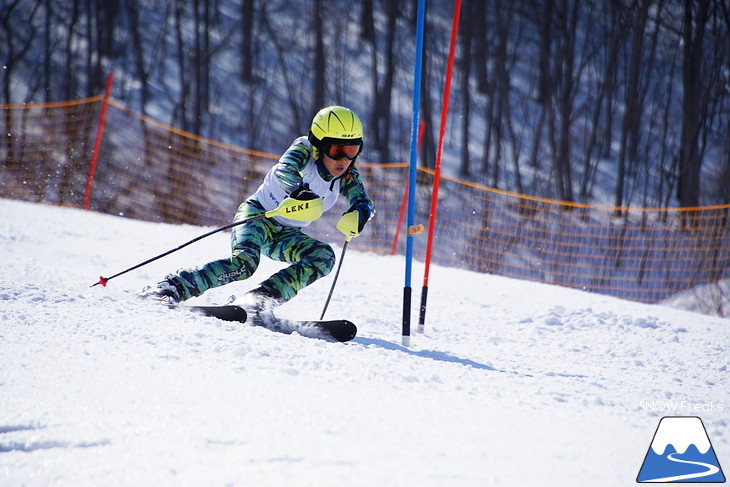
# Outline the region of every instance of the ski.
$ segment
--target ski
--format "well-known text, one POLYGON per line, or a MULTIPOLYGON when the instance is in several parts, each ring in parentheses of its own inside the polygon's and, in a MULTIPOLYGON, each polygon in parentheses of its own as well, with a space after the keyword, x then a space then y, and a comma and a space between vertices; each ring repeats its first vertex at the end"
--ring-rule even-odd
POLYGON ((357 335, 357 328, 353 323, 347 320, 306 320, 302 321, 290 320, 276 317, 272 315, 258 316, 252 317, 251 324, 261 326, 271 330, 287 334, 296 333, 309 338, 319 338, 327 341, 346 342, 352 340, 357 335))
POLYGON ((299 321, 279 318, 271 314, 249 317, 245 309, 236 305, 204 305, 200 306, 177 306, 207 316, 211 316, 226 321, 248 323, 257 326, 261 326, 270 330, 287 334, 296 333, 309 338, 319 338, 327 341, 346 342, 352 340, 357 335, 357 327, 351 322, 347 320, 305 320, 299 321))
POLYGON ((201 306, 179 306, 182 308, 188 309, 206 316, 211 316, 226 321, 230 321, 244 323, 247 321, 247 313, 242 307, 235 305, 203 305, 201 306))

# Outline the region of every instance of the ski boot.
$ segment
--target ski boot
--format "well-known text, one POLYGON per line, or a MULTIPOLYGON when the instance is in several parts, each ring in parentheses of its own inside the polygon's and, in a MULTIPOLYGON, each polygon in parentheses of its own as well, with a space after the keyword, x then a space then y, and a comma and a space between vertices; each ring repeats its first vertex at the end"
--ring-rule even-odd
POLYGON ((274 315, 273 310, 285 302, 281 295, 276 292, 270 291, 260 286, 246 293, 244 298, 247 303, 246 309, 252 321, 265 321, 274 319, 274 315))
POLYGON ((169 305, 178 304, 181 300, 182 293, 180 287, 175 281, 173 276, 167 276, 164 280, 160 281, 155 287, 150 286, 146 286, 139 291, 136 295, 141 298, 148 299, 154 299, 169 305))

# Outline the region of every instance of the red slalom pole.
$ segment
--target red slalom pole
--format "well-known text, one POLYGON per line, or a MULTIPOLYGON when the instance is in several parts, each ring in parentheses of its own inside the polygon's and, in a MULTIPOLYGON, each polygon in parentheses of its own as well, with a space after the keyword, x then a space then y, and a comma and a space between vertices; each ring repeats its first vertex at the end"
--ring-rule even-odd
POLYGON ((441 157, 443 149, 443 142, 448 115, 448 111, 451 83, 457 38, 461 4, 461 0, 456 0, 455 3, 450 44, 445 84, 437 150, 435 164, 434 180, 429 219, 428 237, 427 244, 425 262, 424 276, 420 307, 418 331, 423 334, 425 326, 425 317, 427 300, 429 275, 433 240, 438 202, 438 194, 440 182, 441 162, 441 157))
POLYGON ((98 155, 102 138, 109 97, 111 90, 113 79, 113 74, 111 71, 107 78, 105 91, 102 104, 98 126, 88 175, 83 204, 83 209, 89 209, 91 195, 93 182, 98 159, 98 155))

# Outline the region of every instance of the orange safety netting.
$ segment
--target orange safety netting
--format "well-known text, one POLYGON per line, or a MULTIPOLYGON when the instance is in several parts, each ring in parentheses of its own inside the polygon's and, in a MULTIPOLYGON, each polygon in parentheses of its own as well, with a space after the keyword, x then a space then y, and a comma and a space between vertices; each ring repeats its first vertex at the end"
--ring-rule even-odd
MULTIPOLYGON (((684 209, 618 208, 565 203, 515 194, 446 177, 441 179, 440 202, 435 231, 433 261, 438 264, 582 289, 643 302, 656 302, 685 289, 730 277, 730 233, 727 228, 730 205, 684 209)), ((112 99, 109 105, 90 206, 94 210, 143 220, 218 226, 229 222, 243 198, 254 192, 278 155, 257 152, 198 137, 134 113, 112 99)), ((81 207, 83 201, 102 97, 93 98, 53 104, 0 106, 1 159, 0 197, 81 207)), ((391 252, 407 179, 407 163, 367 164, 367 151, 357 163, 378 213, 355 243, 358 249, 380 253, 391 252)), ((338 243, 344 238, 334 229, 338 216, 348 208, 344 202, 305 230, 316 238, 338 243)), ((419 168, 415 222, 427 224, 433 174, 419 168)), ((420 259, 425 253, 425 235, 414 236, 414 255, 420 259)), ((402 228, 398 251, 404 252, 406 230, 402 228)), ((280 141, 284 149, 292 140, 280 141)))

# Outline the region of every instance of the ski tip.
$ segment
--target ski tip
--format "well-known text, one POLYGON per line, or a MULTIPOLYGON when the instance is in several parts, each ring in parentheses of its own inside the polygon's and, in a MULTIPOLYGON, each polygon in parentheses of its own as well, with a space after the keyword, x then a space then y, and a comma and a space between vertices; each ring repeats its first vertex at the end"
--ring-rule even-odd
POLYGON ((338 320, 333 322, 333 326, 328 326, 327 330, 334 339, 341 342, 345 342, 350 341, 356 337, 357 333, 357 328, 355 324, 347 320, 338 320))

